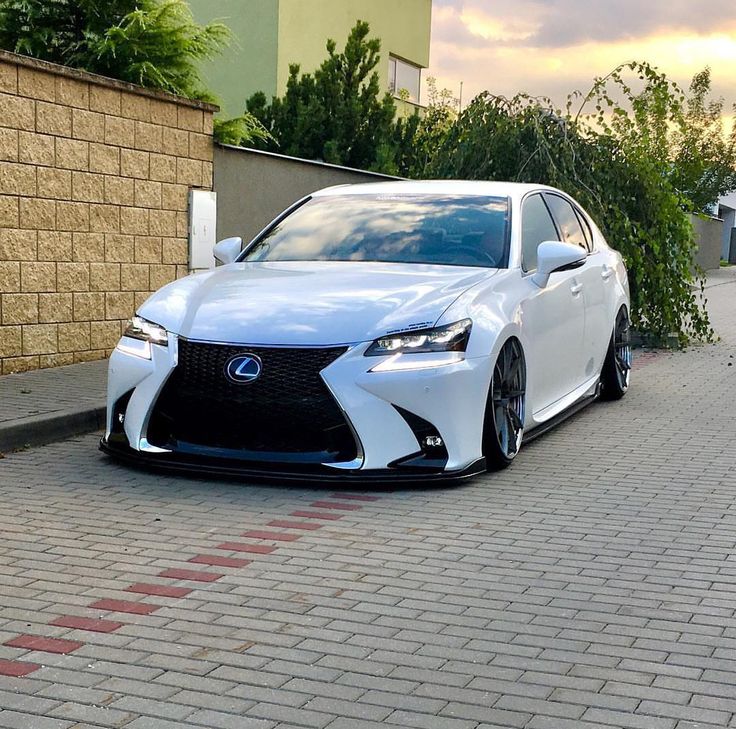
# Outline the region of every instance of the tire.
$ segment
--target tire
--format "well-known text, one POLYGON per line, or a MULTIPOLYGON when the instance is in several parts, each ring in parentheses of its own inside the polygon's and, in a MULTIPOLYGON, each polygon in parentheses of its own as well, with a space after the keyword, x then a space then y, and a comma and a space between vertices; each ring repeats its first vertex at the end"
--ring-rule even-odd
POLYGON ((509 466, 517 454, 522 443, 525 406, 526 378, 526 371, 522 347, 518 339, 510 338, 502 347, 494 367, 486 405, 483 432, 483 452, 488 470, 500 470, 509 466))
POLYGON ((620 400, 626 393, 630 384, 632 357, 630 338, 630 325, 628 312, 625 306, 618 311, 601 374, 601 398, 608 401, 620 400))

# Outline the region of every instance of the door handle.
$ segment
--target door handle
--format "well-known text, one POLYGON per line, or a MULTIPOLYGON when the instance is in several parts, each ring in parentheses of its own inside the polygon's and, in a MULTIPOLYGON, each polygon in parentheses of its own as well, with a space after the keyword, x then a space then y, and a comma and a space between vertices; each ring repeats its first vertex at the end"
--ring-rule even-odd
POLYGON ((571 285, 571 291, 573 295, 577 295, 581 292, 583 288, 583 284, 579 283, 571 285))
POLYGON ((604 266, 603 270, 602 268, 601 276, 603 280, 608 280, 611 276, 613 273, 613 269, 606 266, 604 266))

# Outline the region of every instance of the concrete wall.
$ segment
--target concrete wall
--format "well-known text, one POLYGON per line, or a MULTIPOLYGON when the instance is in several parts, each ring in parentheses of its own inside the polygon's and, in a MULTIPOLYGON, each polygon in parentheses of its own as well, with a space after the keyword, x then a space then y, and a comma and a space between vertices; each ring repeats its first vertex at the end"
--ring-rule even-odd
POLYGON ((218 196, 217 239, 240 235, 245 243, 249 241, 288 206, 308 194, 322 188, 340 184, 375 182, 394 178, 362 171, 237 147, 216 145, 214 156, 214 188, 218 196))
POLYGON ((313 72, 327 57, 326 44, 329 38, 333 38, 341 51, 351 29, 359 19, 370 22, 371 36, 381 38, 382 55, 378 68, 381 88, 388 91, 388 56, 393 54, 426 68, 429 64, 432 0, 277 0, 188 0, 195 18, 200 24, 216 20, 226 23, 233 32, 234 42, 220 57, 204 65, 203 72, 212 89, 218 95, 224 115, 233 116, 241 114, 245 107, 245 100, 258 91, 263 91, 268 98, 285 93, 290 63, 300 63, 303 72, 313 72))
POLYGON ((2 374, 105 357, 116 344, 125 322, 149 293, 188 271, 188 194, 191 187, 211 189, 213 145, 211 131, 213 107, 9 53, 0 50, 0 330, 0 367, 2 374))
POLYGON ((696 263, 706 271, 719 268, 721 256, 723 221, 716 218, 703 218, 696 216, 691 216, 696 241, 698 248, 695 259, 696 263))

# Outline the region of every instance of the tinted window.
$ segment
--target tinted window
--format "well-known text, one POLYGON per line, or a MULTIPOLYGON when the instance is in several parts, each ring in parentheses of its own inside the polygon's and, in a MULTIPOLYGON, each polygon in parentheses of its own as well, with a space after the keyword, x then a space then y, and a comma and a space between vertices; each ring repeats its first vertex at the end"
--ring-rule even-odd
POLYGON ((556 229, 548 209, 541 195, 537 194, 529 197, 525 200, 522 212, 522 267, 524 271, 531 271, 537 269, 537 251, 539 244, 545 241, 554 241, 559 239, 559 234, 556 229))
POLYGON ((586 240, 588 251, 592 252, 594 247, 593 242, 593 236, 591 228, 587 220, 584 215, 580 210, 576 208, 575 211, 582 228, 586 240))
POLYGON ((314 197, 299 207, 256 241, 239 259, 249 261, 367 261, 438 264, 495 267, 506 267, 508 258, 508 199, 476 196, 387 194, 380 195, 349 194, 314 197))
POLYGON ((558 195, 546 194, 545 198, 553 215, 560 233, 562 241, 572 243, 578 245, 587 250, 588 250, 587 242, 581 226, 575 211, 570 203, 566 200, 558 195))

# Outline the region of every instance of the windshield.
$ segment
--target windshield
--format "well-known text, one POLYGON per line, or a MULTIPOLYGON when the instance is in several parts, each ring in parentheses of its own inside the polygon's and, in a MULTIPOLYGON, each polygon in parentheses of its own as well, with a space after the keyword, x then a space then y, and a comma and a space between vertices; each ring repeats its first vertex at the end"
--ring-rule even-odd
POLYGON ((508 260, 508 230, 509 206, 507 198, 462 195, 349 194, 312 197, 257 239, 240 257, 240 261, 360 261, 437 264, 505 268, 508 260))

